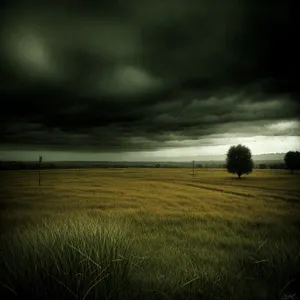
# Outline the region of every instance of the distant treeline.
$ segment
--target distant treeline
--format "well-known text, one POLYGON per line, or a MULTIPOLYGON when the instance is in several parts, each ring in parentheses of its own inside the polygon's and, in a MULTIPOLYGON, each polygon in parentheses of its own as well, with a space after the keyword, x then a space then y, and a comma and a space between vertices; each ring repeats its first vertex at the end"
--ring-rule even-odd
MULTIPOLYGON (((6 161, 2 161, 0 164, 0 170, 20 170, 53 169, 92 168, 158 168, 192 168, 192 162, 166 162, 162 163, 152 162, 144 162, 140 163, 136 162, 126 162, 122 163, 106 162, 102 163, 88 162, 57 162, 43 163, 40 167, 37 162, 26 162, 6 161)), ((286 169, 285 164, 279 161, 279 162, 260 163, 256 163, 255 166, 256 169, 286 169)), ((195 163, 195 168, 226 168, 225 163, 215 162, 205 162, 201 163, 195 163)))
POLYGON ((58 167, 53 163, 46 163, 44 164, 40 167, 38 163, 24 162, 20 162, 10 161, 8 162, 0 162, 0 170, 26 170, 45 169, 54 169, 58 167))
POLYGON ((265 164, 260 164, 254 167, 261 169, 286 169, 286 167, 284 163, 277 163, 267 164, 263 163, 265 164))

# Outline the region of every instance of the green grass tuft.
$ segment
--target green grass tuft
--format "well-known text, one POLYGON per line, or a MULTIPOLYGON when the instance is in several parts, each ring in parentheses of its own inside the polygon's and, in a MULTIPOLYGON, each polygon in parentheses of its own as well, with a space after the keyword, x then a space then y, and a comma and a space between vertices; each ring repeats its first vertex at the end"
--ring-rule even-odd
POLYGON ((13 298, 18 295, 22 298, 35 299, 106 299, 111 297, 116 298, 127 284, 131 263, 131 250, 132 242, 128 237, 126 230, 123 226, 107 218, 103 219, 96 218, 82 212, 78 214, 72 214, 57 218, 50 218, 34 226, 28 226, 23 229, 19 228, 9 234, 2 234, 0 238, 1 250, 1 291, 6 297, 13 298))

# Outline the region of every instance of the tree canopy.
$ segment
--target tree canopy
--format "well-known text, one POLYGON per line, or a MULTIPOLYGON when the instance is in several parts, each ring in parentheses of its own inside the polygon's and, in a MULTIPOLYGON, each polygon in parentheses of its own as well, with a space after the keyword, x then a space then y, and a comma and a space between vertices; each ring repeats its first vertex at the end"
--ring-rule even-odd
POLYGON ((299 170, 300 168, 300 152, 296 151, 290 151, 288 152, 287 152, 284 158, 284 161, 287 169, 291 170, 292 174, 294 171, 295 170, 299 170))
POLYGON ((252 158, 252 155, 250 149, 240 144, 236 146, 231 146, 229 150, 228 150, 226 162, 226 167, 229 173, 236 174, 237 174, 239 178, 244 174, 248 174, 251 173, 254 165, 252 158))

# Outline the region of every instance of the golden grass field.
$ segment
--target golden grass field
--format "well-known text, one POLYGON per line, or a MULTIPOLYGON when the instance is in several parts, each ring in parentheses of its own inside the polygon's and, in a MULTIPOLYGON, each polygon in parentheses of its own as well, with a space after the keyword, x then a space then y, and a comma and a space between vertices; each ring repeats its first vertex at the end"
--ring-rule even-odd
POLYGON ((3 197, 3 204, 10 208, 40 210, 44 212, 55 210, 90 209, 104 213, 108 212, 121 213, 135 213, 146 212, 164 216, 173 215, 178 217, 187 215, 200 216, 214 216, 229 219, 241 218, 247 220, 257 221, 261 218, 276 221, 282 218, 297 219, 300 193, 300 177, 297 173, 293 175, 281 170, 255 170, 253 174, 244 177, 240 180, 222 169, 208 169, 196 170, 194 177, 189 169, 89 169, 67 170, 43 170, 41 176, 41 186, 38 186, 38 171, 11 171, 1 174, 1 181, 0 186, 3 197))
MULTIPOLYGON (((139 266, 131 274, 131 282, 142 290, 161 291, 169 299, 200 299, 197 291, 206 299, 282 299, 294 293, 295 285, 287 284, 300 269, 300 243, 298 238, 300 231, 300 174, 291 174, 284 170, 253 170, 252 174, 245 176, 240 180, 223 169, 196 169, 194 177, 189 169, 101 169, 41 170, 41 186, 38 186, 38 171, 9 171, 0 173, 1 209, 1 225, 4 233, 9 233, 11 229, 22 230, 23 226, 39 224, 41 220, 55 215, 66 219, 74 213, 86 212, 90 218, 112 218, 120 221, 134 242, 131 250, 138 259, 134 264, 139 266), (176 287, 181 287, 184 292, 177 294, 170 293, 176 287), (193 296, 188 292, 193 284, 193 296)), ((158 294, 152 298, 146 293, 142 298, 167 299, 158 294)))

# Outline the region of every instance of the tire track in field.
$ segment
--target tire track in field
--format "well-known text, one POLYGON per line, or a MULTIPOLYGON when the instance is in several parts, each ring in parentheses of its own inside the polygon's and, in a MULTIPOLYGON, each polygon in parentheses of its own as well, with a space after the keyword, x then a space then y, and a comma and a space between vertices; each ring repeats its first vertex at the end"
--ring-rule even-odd
MULTIPOLYGON (((257 196, 261 196, 269 198, 277 199, 283 201, 300 205, 300 199, 290 198, 284 198, 280 196, 272 194, 273 195, 262 195, 264 194, 259 195, 255 195, 247 193, 245 193, 230 191, 224 189, 212 187, 205 186, 197 184, 182 183, 182 185, 187 186, 195 187, 196 188, 208 190, 213 191, 221 192, 227 194, 240 196, 252 198, 257 198, 257 196)), ((169 183, 173 183, 173 184, 175 183, 171 182, 169 183)))
MULTIPOLYGON (((277 188, 269 187, 268 186, 267 191, 276 192, 274 193, 279 192, 288 193, 289 195, 297 197, 300 199, 300 191, 290 190, 291 189, 277 188)), ((261 186, 247 185, 243 185, 239 184, 238 187, 247 188, 255 189, 257 190, 264 191, 263 187, 261 186)), ((234 188, 236 186, 232 185, 228 185, 226 186, 234 188)))
POLYGON ((236 195, 240 196, 244 196, 253 198, 257 197, 255 195, 237 192, 230 191, 219 188, 210 187, 196 184, 190 184, 186 183, 182 185, 194 187, 202 189, 204 189, 212 191, 216 191, 228 194, 236 195))
MULTIPOLYGON (((227 182, 223 182, 219 181, 220 182, 216 182, 214 185, 221 185, 225 186, 229 188, 234 188, 236 187, 248 189, 253 189, 258 190, 263 192, 265 191, 266 192, 277 193, 282 192, 285 194, 299 198, 300 201, 300 190, 285 189, 280 187, 278 188, 271 187, 267 187, 267 190, 262 189, 265 187, 261 186, 253 185, 240 184, 239 182, 238 186, 236 186, 232 184, 228 184, 227 182)), ((202 181, 200 182, 208 185, 211 185, 211 181, 201 179, 202 181)), ((208 189, 210 187, 204 186, 200 185, 198 185, 208 189)), ((220 190, 216 188, 212 188, 212 189, 216 189, 216 191, 220 190)), ((174 181, 168 181, 171 182, 176 182, 174 181)))

